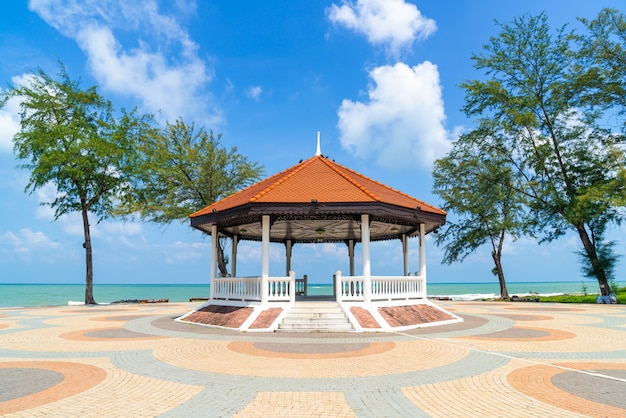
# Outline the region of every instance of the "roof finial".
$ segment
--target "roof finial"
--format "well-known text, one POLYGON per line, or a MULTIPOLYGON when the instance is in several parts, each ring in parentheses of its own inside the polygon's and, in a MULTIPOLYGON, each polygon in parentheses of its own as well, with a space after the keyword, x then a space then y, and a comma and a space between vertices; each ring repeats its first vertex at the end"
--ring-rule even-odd
POLYGON ((320 131, 317 131, 317 145, 316 156, 321 156, 320 138, 320 131))

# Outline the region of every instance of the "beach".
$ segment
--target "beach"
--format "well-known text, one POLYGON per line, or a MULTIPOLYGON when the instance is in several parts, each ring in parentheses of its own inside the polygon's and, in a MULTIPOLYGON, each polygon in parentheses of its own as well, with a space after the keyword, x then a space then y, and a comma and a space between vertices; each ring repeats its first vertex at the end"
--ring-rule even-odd
POLYGON ((622 305, 593 305, 442 301, 437 304, 463 318, 464 322, 395 333, 242 333, 174 321, 198 303, 119 304, 106 306, 66 306, 0 309, 0 416, 95 416, 172 417, 209 416, 263 417, 267 416, 402 417, 411 416, 456 417, 599 416, 626 417, 626 307, 622 305))

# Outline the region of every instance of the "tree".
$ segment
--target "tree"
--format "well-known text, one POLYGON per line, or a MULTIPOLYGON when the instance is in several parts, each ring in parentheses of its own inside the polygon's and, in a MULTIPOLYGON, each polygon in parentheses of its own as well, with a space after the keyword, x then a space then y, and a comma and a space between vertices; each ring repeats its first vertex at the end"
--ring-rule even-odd
MULTIPOLYGON (((592 106, 604 105, 608 107, 615 106, 623 116, 626 111, 626 16, 615 9, 606 8, 601 11, 596 19, 592 20, 582 18, 578 19, 586 26, 587 32, 583 34, 574 36, 580 47, 578 54, 583 64, 578 70, 582 77, 586 81, 587 93, 590 97, 588 101, 592 106)), ((622 126, 626 131, 626 123, 622 126)))
POLYGON ((479 118, 477 131, 482 134, 466 136, 488 155, 499 154, 515 172, 515 177, 522 180, 514 184, 514 190, 526 197, 538 233, 542 235, 542 242, 549 242, 563 235, 569 230, 578 234, 588 264, 598 281, 602 294, 608 294, 608 266, 615 265, 616 257, 609 243, 604 240, 607 225, 620 223, 623 217, 624 196, 626 192, 626 174, 623 136, 601 127, 602 107, 589 102, 594 98, 587 93, 596 83, 580 71, 583 62, 571 44, 575 39, 562 28, 552 32, 545 15, 517 17, 511 24, 500 25, 502 30, 498 36, 492 37, 481 55, 474 55, 475 68, 484 71, 489 80, 472 80, 461 84, 466 92, 465 112, 469 116, 479 118))
POLYGON ((0 105, 4 105, 9 98, 18 96, 21 100, 21 129, 13 138, 15 156, 21 160, 28 160, 19 167, 32 170, 26 189, 30 193, 51 183, 56 187, 57 195, 53 201, 43 203, 54 209, 55 221, 61 216, 73 212, 80 212, 82 217, 86 266, 86 277, 85 304, 95 304, 93 293, 93 258, 89 219, 91 214, 101 220, 112 215, 114 201, 126 192, 128 183, 125 174, 133 163, 134 153, 133 143, 143 136, 150 126, 151 116, 138 116, 134 111, 130 113, 123 111, 118 121, 114 116, 112 104, 97 93, 96 86, 81 90, 78 82, 70 79, 64 67, 61 63, 58 82, 40 68, 26 85, 10 86, 3 96, 0 105))
MULTIPOLYGON (((152 222, 167 224, 175 221, 188 222, 190 214, 203 208, 253 183, 264 174, 263 168, 238 152, 235 146, 229 150, 221 145, 221 135, 214 136, 212 131, 208 132, 203 128, 196 130, 194 123, 188 124, 179 118, 174 124, 167 123, 166 128, 145 139, 139 146, 142 159, 135 169, 134 191, 125 202, 121 210, 124 214, 138 213, 142 218, 152 222)), ((223 245, 218 242, 218 266, 222 275, 227 275, 227 259, 224 255, 223 245)))
MULTIPOLYGON (((495 266, 493 272, 498 277, 501 299, 509 299, 502 261, 503 246, 506 236, 516 239, 521 235, 529 232, 529 224, 521 195, 514 191, 514 173, 508 163, 499 155, 486 155, 473 144, 476 140, 463 135, 455 143, 446 157, 435 161, 433 172, 434 185, 432 191, 444 200, 442 208, 457 215, 458 221, 449 220, 437 236, 436 241, 437 245, 445 244, 444 263, 460 262, 487 242, 491 247, 491 255, 495 266)), ((476 131, 468 135, 480 135, 476 131)))

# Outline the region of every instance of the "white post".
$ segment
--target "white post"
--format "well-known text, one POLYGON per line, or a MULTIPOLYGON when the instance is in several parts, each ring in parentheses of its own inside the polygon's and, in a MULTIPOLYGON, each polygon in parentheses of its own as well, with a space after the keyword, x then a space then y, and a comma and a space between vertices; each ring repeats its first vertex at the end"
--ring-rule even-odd
POLYGON ((370 248, 370 239, 369 216, 368 214, 361 214, 361 228, 362 250, 362 273, 364 277, 364 299, 365 303, 371 302, 371 271, 370 248))
POLYGON ((262 215, 262 269, 261 274, 262 280, 261 293, 261 300, 262 304, 267 304, 269 291, 268 287, 270 248, 269 249, 270 241, 270 215, 262 215))
POLYGON ((348 246, 350 263, 349 268, 350 266, 349 272, 350 270, 350 276, 354 276, 355 275, 354 268, 354 240, 350 239, 348 243, 348 246))
POLYGON ((211 250, 210 273, 210 299, 213 299, 214 295, 215 287, 215 279, 217 275, 217 257, 218 233, 218 229, 217 224, 211 224, 211 250))
POLYGON ((419 241, 420 245, 419 252, 419 274, 423 281, 423 292, 426 296, 426 283, 427 285, 426 276, 426 266, 425 243, 425 227, 423 223, 420 226, 420 230, 419 241))
POLYGON ((337 303, 342 301, 342 275, 340 270, 337 270, 333 276, 335 289, 335 295, 337 303))
POLYGON ((292 241, 290 240, 286 240, 285 247, 286 245, 286 274, 289 275, 291 270, 291 266, 292 248, 292 241))
POLYGON ((288 275, 290 276, 289 291, 290 303, 293 304, 295 303, 296 295, 296 272, 294 271, 289 271, 288 275))
POLYGON ((232 238, 232 243, 231 264, 231 271, 232 277, 236 277, 237 257, 238 236, 234 235, 232 238))
POLYGON ((409 255, 408 242, 408 238, 406 234, 402 234, 401 238, 402 242, 403 255, 404 261, 404 276, 408 276, 409 274, 409 255))

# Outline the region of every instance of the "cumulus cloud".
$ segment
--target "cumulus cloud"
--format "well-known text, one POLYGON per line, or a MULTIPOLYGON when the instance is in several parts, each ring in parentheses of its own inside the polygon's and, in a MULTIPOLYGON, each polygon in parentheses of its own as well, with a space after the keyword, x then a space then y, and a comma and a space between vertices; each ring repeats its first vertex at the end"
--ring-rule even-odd
POLYGON ((211 115, 206 122, 212 124, 221 122, 221 112, 215 105, 211 105, 211 96, 207 93, 201 93, 212 78, 212 72, 198 56, 198 46, 174 17, 162 14, 156 1, 129 2, 121 0, 89 0, 78 2, 70 0, 30 0, 29 7, 49 24, 64 35, 75 40, 88 57, 89 66, 94 76, 105 89, 138 99, 149 112, 159 112, 169 120, 182 116, 201 118, 211 115))
POLYGON ((38 232, 34 231, 29 228, 24 228, 16 232, 9 231, 4 234, 4 238, 13 249, 13 255, 24 261, 29 261, 36 257, 38 261, 52 262, 56 259, 63 247, 59 243, 52 240, 42 232, 38 232))
POLYGON ((355 1, 343 0, 341 7, 335 4, 327 9, 327 16, 332 23, 339 26, 343 26, 365 36, 371 44, 384 46, 391 55, 398 56, 402 50, 410 47, 415 40, 424 39, 436 31, 437 27, 434 20, 424 17, 416 6, 401 0, 359 0, 355 1))
POLYGON ((417 165, 429 170, 434 160, 443 156, 448 151, 450 144, 448 133, 444 127, 445 117, 441 86, 437 67, 428 61, 413 67, 401 63, 391 66, 383 66, 373 69, 369 74, 373 82, 368 89, 368 102, 361 102, 344 99, 338 111, 339 120, 340 142, 345 149, 362 158, 376 156, 377 163, 385 167, 400 169, 417 165))
POLYGON ((248 89, 247 94, 250 98, 256 101, 260 101, 261 95, 263 91, 263 90, 262 86, 253 86, 248 89))
MULTIPOLYGON (((7 103, 0 111, 0 152, 10 152, 13 148, 13 144, 12 142, 13 136, 20 130, 19 107, 20 100, 16 98, 12 98, 7 103)), ((0 88, 0 94, 3 92, 0 88)))

